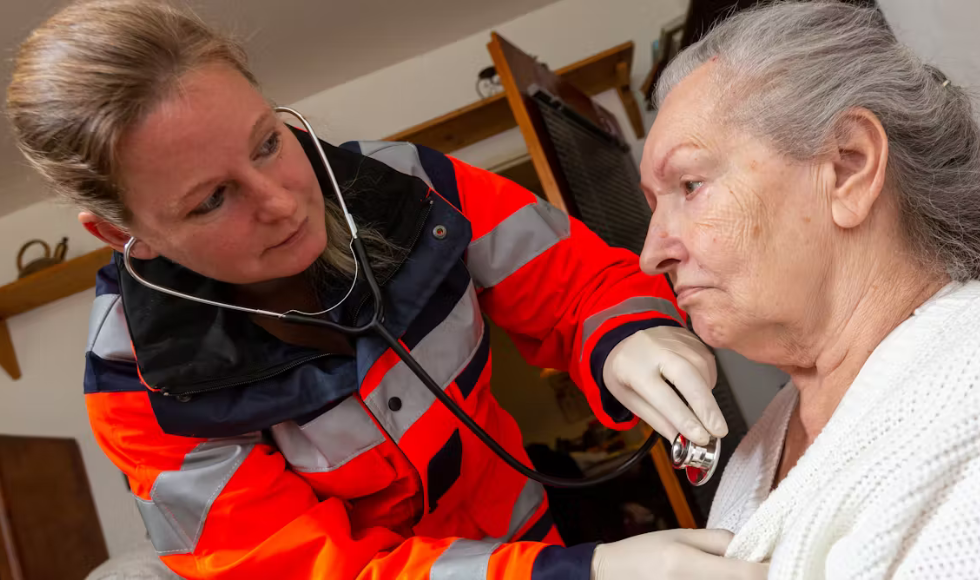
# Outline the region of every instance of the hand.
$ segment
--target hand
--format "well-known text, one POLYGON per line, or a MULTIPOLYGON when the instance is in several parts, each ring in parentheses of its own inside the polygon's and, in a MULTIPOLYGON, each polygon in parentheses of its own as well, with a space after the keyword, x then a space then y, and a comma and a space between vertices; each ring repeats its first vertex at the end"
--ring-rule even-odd
POLYGON ((698 530, 678 529, 645 534, 613 543, 598 545, 595 551, 592 564, 592 580, 764 580, 768 573, 768 565, 724 558, 724 554, 733 535, 725 530, 698 530))
POLYGON ((669 441, 673 440, 679 432, 696 444, 707 445, 710 436, 723 437, 728 433, 727 424, 711 392, 718 378, 714 357, 708 348, 692 333, 686 329, 669 326, 661 326, 639 331, 621 342, 610 352, 603 369, 603 379, 607 388, 621 403, 669 441), (670 381, 684 397, 679 396, 666 381, 670 381))

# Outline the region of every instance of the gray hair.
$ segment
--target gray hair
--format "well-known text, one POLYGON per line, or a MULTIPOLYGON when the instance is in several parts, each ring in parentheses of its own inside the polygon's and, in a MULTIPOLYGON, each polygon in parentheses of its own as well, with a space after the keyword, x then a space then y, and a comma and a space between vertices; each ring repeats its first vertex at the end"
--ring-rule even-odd
POLYGON ((661 105, 669 92, 696 68, 714 58, 719 64, 716 78, 732 106, 724 120, 764 138, 793 159, 808 160, 823 156, 844 112, 859 107, 872 111, 882 123, 888 138, 889 154, 886 182, 899 201, 902 225, 914 256, 935 267, 937 261, 954 280, 980 279, 980 133, 967 92, 951 83, 937 69, 923 63, 912 51, 897 41, 879 11, 836 2, 781 2, 735 14, 677 56, 665 71, 657 87, 656 102, 661 105))

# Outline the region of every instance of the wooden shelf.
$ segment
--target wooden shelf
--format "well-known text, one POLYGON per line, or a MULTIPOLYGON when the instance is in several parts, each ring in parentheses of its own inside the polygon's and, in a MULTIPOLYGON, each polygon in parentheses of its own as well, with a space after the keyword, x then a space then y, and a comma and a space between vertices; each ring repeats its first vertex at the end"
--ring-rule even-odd
POLYGON ((5 321, 9 318, 57 300, 85 290, 94 286, 96 273, 102 267, 109 263, 113 249, 106 247, 51 267, 4 286, 0 287, 0 364, 13 379, 19 379, 21 375, 15 352, 5 321))
MULTIPOLYGON (((448 153, 473 144, 517 126, 516 121, 503 92, 385 138, 389 141, 406 141, 430 147, 444 153, 448 153)), ((629 85, 629 72, 631 68, 634 46, 632 42, 627 42, 560 69, 555 73, 590 96, 612 89, 617 89, 637 138, 643 138, 644 132, 640 111, 629 85)))

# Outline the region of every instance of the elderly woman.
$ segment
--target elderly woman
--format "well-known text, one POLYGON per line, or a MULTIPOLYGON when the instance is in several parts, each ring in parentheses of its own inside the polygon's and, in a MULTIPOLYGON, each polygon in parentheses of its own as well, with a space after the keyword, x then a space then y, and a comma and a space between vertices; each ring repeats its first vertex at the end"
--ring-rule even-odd
POLYGON ((771 563, 770 578, 980 578, 980 268, 980 134, 966 94, 896 41, 878 12, 836 3, 779 4, 733 17, 679 56, 665 73, 657 93, 661 107, 642 160, 643 189, 654 212, 641 263, 646 272, 670 275, 681 306, 691 314, 695 329, 706 342, 785 369, 792 378, 733 455, 714 502, 709 524, 736 532, 728 556, 771 563))

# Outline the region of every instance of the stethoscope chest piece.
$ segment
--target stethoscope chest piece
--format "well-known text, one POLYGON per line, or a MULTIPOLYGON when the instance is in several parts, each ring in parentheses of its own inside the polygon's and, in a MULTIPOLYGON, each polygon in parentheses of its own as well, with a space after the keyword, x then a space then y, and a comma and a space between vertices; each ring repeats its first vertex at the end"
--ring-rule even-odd
POLYGON ((707 446, 699 446, 689 441, 679 433, 672 443, 670 456, 672 464, 675 469, 684 470, 690 483, 696 486, 700 486, 708 482, 715 472, 720 456, 721 442, 719 438, 711 438, 707 446))

